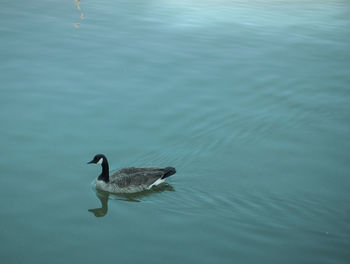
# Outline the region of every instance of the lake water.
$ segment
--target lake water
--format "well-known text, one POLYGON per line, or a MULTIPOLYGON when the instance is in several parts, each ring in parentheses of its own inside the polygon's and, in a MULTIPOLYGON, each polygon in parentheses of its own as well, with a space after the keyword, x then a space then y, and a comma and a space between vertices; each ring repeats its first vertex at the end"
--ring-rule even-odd
POLYGON ((0 181, 0 253, 1 263, 318 263, 350 263, 350 255, 350 5, 348 1, 281 1, 135 0, 21 1, 3 1, 0 5, 0 78, 1 82, 0 117, 1 176, 0 181), (93 182, 100 171, 100 167, 85 164, 97 153, 103 153, 108 157, 112 170, 129 166, 175 166, 178 172, 166 184, 154 190, 136 195, 120 196, 94 191, 93 182))

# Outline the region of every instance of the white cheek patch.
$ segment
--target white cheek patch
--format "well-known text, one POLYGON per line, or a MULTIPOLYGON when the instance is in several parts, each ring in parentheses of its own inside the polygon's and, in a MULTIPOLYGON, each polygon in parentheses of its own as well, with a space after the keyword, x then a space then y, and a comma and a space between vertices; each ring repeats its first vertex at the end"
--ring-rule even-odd
POLYGON ((103 160, 103 158, 99 158, 101 159, 95 164, 102 164, 103 160))

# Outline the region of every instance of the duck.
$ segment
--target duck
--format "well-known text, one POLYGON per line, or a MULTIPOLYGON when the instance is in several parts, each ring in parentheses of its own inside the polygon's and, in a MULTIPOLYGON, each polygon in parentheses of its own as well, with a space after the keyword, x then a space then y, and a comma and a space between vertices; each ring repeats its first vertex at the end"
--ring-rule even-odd
POLYGON ((109 175, 109 166, 107 158, 104 154, 98 154, 90 161, 86 164, 98 164, 102 166, 102 172, 98 177, 96 181, 96 189, 106 191, 112 193, 134 193, 141 192, 146 190, 150 190, 154 186, 159 185, 164 182, 166 178, 176 173, 176 169, 173 167, 160 168, 156 167, 145 167, 141 168, 131 167, 120 169, 113 173, 109 175))

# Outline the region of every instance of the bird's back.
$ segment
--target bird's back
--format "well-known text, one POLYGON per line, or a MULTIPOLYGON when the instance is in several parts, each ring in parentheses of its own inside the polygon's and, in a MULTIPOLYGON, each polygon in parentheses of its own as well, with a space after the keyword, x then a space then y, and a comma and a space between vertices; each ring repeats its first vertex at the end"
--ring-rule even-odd
POLYGON ((163 182, 162 177, 164 177, 167 171, 166 169, 158 168, 154 167, 150 168, 141 168, 129 167, 117 171, 110 175, 110 178, 108 184, 102 181, 98 181, 96 184, 97 188, 111 192, 118 193, 131 193, 138 192, 149 189, 154 185, 163 182))
POLYGON ((164 174, 163 169, 159 168, 139 168, 131 167, 129 168, 125 168, 117 171, 111 175, 110 176, 110 183, 113 184, 117 184, 119 188, 124 188, 130 186, 142 186, 147 187, 152 184, 158 179, 162 177, 164 174))

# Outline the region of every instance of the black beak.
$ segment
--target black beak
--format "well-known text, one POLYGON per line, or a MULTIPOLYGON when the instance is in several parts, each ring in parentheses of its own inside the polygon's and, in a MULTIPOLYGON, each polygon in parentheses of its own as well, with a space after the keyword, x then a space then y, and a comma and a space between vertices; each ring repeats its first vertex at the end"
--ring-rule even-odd
POLYGON ((94 163, 94 160, 92 160, 88 162, 86 163, 88 164, 94 163))

